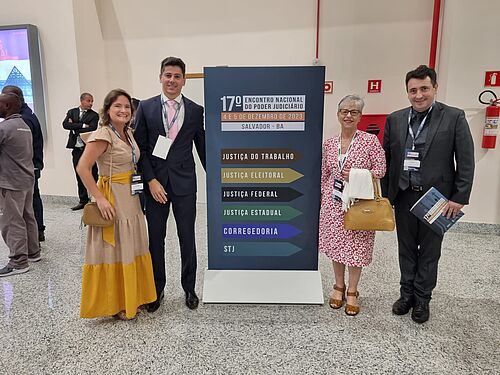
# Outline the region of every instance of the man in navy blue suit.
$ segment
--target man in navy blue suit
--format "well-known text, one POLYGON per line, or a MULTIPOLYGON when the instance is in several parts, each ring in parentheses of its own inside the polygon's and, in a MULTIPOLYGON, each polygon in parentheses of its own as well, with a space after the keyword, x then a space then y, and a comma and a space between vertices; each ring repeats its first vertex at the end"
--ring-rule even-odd
POLYGON ((153 312, 158 309, 164 295, 163 291, 166 283, 165 260, 165 247, 166 225, 171 205, 175 219, 180 246, 182 274, 181 283, 185 293, 185 301, 188 309, 197 309, 199 301, 195 289, 197 263, 195 241, 196 196, 197 182, 192 147, 194 143, 201 162, 205 168, 205 138, 203 108, 181 94, 182 89, 185 84, 185 64, 180 58, 168 57, 161 62, 159 78, 162 90, 160 95, 141 101, 135 119, 136 129, 134 135, 141 151, 139 166, 145 182, 145 203, 149 237, 149 247, 151 254, 157 294, 157 300, 148 305, 148 311, 153 312))

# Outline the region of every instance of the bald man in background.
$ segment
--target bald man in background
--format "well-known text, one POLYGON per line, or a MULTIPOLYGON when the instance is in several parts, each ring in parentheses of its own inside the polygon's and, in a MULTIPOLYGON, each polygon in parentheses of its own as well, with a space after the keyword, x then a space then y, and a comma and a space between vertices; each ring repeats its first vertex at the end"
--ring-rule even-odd
POLYGON ((6 119, 0 123, 0 189, 0 231, 9 251, 9 261, 7 265, 0 269, 0 277, 21 274, 29 271, 28 261, 36 262, 41 259, 38 238, 37 224, 33 213, 33 189, 35 180, 33 162, 33 151, 31 130, 22 119, 19 113, 21 106, 21 100, 17 95, 11 93, 7 94, 0 94, 0 117, 6 119))
POLYGON ((38 181, 41 176, 41 172, 44 166, 43 159, 43 150, 44 142, 40 122, 35 114, 25 102, 23 92, 19 87, 11 85, 3 86, 2 94, 8 93, 12 93, 18 96, 21 100, 20 114, 23 121, 27 124, 30 129, 32 134, 33 152, 33 159, 35 179, 33 194, 33 208, 38 229, 38 241, 45 241, 45 228, 43 216, 43 205, 40 194, 38 181))
MULTIPOLYGON (((69 109, 63 122, 63 128, 70 131, 68 137, 66 148, 72 149, 72 159, 78 188, 79 202, 77 205, 71 208, 73 211, 83 209, 85 205, 90 201, 87 189, 80 178, 79 174, 76 172, 76 168, 85 148, 85 144, 80 136, 81 133, 91 132, 96 130, 99 122, 99 114, 92 109, 94 99, 90 93, 82 93, 80 96, 80 107, 69 109)), ((98 179, 98 169, 96 163, 92 168, 92 174, 96 183, 98 179)))

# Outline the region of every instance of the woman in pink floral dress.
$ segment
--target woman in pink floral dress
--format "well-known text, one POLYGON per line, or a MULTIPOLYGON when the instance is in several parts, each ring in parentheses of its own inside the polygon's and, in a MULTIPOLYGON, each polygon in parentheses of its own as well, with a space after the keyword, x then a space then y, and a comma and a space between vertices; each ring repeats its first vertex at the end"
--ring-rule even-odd
POLYGON ((323 155, 321 189, 322 194, 320 215, 319 250, 332 260, 335 279, 335 283, 333 293, 329 303, 332 308, 337 309, 342 307, 346 298, 345 268, 348 267, 347 303, 345 309, 346 315, 357 315, 359 311, 358 298, 359 294, 357 290, 362 268, 370 264, 372 260, 375 232, 358 230, 354 231, 344 229, 343 224, 344 213, 340 197, 344 181, 348 181, 350 168, 367 169, 377 178, 381 178, 385 175, 386 166, 384 152, 376 136, 357 129, 365 102, 357 95, 348 95, 341 100, 338 107, 337 117, 341 126, 341 134, 325 141, 323 147, 323 155))

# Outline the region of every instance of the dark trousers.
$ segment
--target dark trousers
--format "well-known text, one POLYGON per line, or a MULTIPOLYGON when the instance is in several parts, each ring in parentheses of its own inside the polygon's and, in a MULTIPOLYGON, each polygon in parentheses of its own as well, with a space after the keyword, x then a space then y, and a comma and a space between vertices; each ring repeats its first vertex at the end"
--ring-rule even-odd
POLYGON ((408 189, 404 191, 400 190, 395 201, 395 214, 399 252, 399 262, 401 275, 400 284, 401 296, 407 298, 415 297, 417 300, 428 301, 431 299, 432 292, 437 283, 438 263, 441 253, 441 248, 443 237, 439 235, 418 219, 409 210, 417 200, 422 196, 424 192, 415 192, 408 189))
POLYGON ((166 204, 162 204, 155 201, 147 188, 145 192, 146 208, 146 217, 148 226, 149 242, 149 247, 152 260, 157 296, 160 296, 166 284, 165 255, 165 241, 167 220, 169 215, 171 205, 176 223, 181 255, 181 285, 185 292, 194 292, 196 279, 197 262, 195 240, 196 196, 196 194, 182 196, 168 195, 169 200, 166 204))
MULTIPOLYGON (((72 159, 78 186, 79 202, 85 204, 89 201, 89 198, 87 190, 80 177, 76 171, 76 167, 83 153, 84 148, 74 148, 72 152, 72 159)), ((92 168, 92 174, 96 183, 98 179, 98 169, 95 163, 92 168)))
POLYGON ((39 188, 38 181, 40 177, 40 170, 35 170, 35 180, 33 194, 33 207, 35 218, 37 223, 38 231, 44 231, 45 227, 43 217, 43 206, 40 194, 39 188))

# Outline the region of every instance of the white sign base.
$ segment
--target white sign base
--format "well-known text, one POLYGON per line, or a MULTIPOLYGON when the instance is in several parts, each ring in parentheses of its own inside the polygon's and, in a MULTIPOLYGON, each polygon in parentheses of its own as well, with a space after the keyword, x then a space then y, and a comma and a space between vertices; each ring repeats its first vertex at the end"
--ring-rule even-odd
POLYGON ((320 271, 259 270, 207 270, 204 277, 203 303, 233 303, 282 304, 324 304, 320 271))

